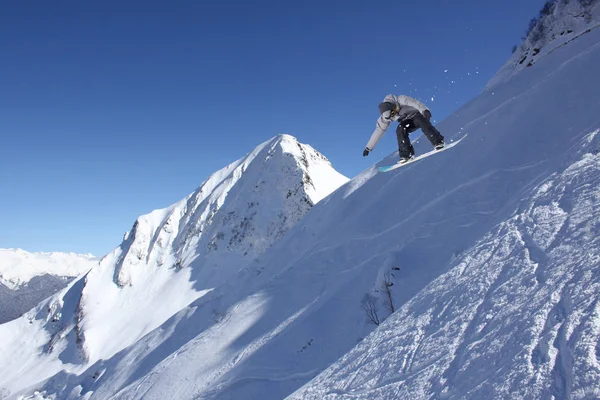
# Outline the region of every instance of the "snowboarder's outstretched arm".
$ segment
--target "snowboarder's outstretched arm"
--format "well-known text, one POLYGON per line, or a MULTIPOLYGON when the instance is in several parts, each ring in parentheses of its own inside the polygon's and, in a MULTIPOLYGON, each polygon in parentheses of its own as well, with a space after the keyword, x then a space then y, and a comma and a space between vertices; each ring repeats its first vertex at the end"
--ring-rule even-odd
POLYGON ((391 122, 390 120, 386 120, 383 116, 380 116, 376 123, 376 127, 369 140, 363 153, 363 156, 367 156, 369 152, 373 150, 377 143, 378 143, 389 126, 391 122))

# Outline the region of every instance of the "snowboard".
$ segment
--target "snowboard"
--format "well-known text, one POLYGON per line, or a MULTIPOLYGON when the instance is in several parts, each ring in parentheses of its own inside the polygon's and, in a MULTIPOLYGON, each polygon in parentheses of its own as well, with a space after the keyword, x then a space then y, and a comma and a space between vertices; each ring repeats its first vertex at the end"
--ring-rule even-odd
POLYGON ((377 169, 382 172, 387 172, 405 166, 435 154, 440 153, 449 149, 455 146, 463 140, 467 135, 466 134, 457 140, 448 144, 443 148, 438 150, 434 150, 412 158, 405 163, 401 164, 399 162, 393 165, 385 166, 381 166, 377 169))

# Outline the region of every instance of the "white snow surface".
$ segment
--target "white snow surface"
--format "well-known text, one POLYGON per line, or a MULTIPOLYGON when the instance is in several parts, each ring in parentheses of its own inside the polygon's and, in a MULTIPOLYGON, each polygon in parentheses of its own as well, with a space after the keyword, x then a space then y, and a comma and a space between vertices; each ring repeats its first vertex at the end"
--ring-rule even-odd
MULTIPOLYGON (((296 399, 442 399, 449 398, 472 399, 587 399, 600 397, 600 210, 600 158, 597 153, 585 153, 589 145, 584 141, 577 144, 583 155, 569 166, 551 175, 534 188, 532 197, 523 200, 511 218, 499 224, 450 264, 448 271, 430 283, 353 350, 289 398, 296 399)), ((394 275, 395 283, 403 276, 402 268, 394 275)))
MULTIPOLYGON (((145 276, 165 268, 145 261, 163 256, 155 247, 171 214, 187 215, 176 206, 141 219, 124 244, 94 272, 94 280, 108 282, 86 291, 91 276, 73 283, 56 301, 63 301, 61 318, 81 320, 71 332, 61 331, 62 340, 53 340, 46 319, 58 317, 46 310, 55 303, 40 304, 36 312, 0 327, 0 396, 63 399, 418 399, 593 399, 600 395, 600 77, 600 29, 586 32, 481 94, 437 126, 449 141, 469 134, 456 148, 393 172, 377 173, 377 166, 393 163, 398 154, 391 154, 319 202, 270 247, 234 271, 196 273, 209 257, 185 246, 163 258, 163 266, 182 260, 182 269, 168 269, 180 279, 179 290, 186 284, 198 291, 206 291, 177 312, 141 337, 136 314, 164 309, 163 290, 145 276), (87 336, 79 339, 93 356, 88 363, 69 362, 80 331, 96 333, 95 343, 113 347, 113 352, 87 344, 87 336), (99 334, 100 326, 128 316, 136 321, 99 334), (127 345, 115 354, 113 341, 122 341, 120 330, 134 330, 127 345), (379 326, 370 323, 363 307, 370 298, 379 326), (79 298, 97 320, 77 311, 79 298), (147 296, 122 297, 139 286, 147 296), (193 266, 192 254, 204 263, 193 266), (128 253, 141 255, 126 262, 128 253), (134 245, 145 236, 145 246, 134 245)), ((209 240, 222 230, 221 223, 205 236, 178 234, 179 243, 209 240)), ((168 229, 189 229, 190 224, 171 222, 168 229)), ((415 145, 417 153, 424 153, 429 147, 426 141, 415 145)), ((230 241, 217 240, 220 250, 230 241)), ((193 210, 193 196, 186 200, 193 210)))

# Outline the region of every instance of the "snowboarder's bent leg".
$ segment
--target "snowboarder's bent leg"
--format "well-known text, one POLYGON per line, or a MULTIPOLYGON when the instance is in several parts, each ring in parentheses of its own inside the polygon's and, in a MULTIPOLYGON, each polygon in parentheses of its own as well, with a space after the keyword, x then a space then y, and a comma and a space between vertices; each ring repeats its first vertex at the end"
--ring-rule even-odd
POLYGON ((414 149, 410 141, 407 129, 404 128, 401 122, 396 129, 397 141, 398 139, 399 157, 402 158, 408 158, 414 155, 414 149))
POLYGON ((419 127, 423 132, 434 147, 444 142, 444 138, 438 130, 433 126, 429 120, 419 113, 415 116, 412 119, 415 125, 419 127))

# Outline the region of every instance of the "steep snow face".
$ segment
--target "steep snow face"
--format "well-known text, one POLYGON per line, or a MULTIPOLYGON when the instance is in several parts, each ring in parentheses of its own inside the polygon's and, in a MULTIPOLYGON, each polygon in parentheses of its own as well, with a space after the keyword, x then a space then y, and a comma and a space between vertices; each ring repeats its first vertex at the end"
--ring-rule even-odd
POLYGON ((93 255, 80 255, 72 253, 32 253, 19 249, 0 249, 0 324, 16 318, 37 305, 41 301, 63 289, 74 278, 81 275, 99 263, 93 255))
POLYGON ((532 196, 522 202, 513 216, 501 223, 452 263, 450 270, 428 285, 351 352, 291 397, 295 399, 408 399, 431 398, 487 399, 598 398, 600 393, 600 230, 600 129, 575 142, 580 157, 562 171, 553 174, 532 190, 532 196))
POLYGON ((596 0, 557 0, 552 3, 548 3, 545 15, 541 16, 524 41, 514 54, 495 76, 491 79, 486 88, 491 88, 499 83, 507 81, 524 68, 530 67, 538 61, 558 48, 587 33, 600 27, 600 2, 596 0))
MULTIPOLYGON (((45 374, 60 365, 72 364, 71 371, 102 358, 108 358, 157 327, 176 312, 222 283, 275 243, 320 200, 346 182, 347 178, 336 172, 326 158, 309 146, 301 144, 292 136, 280 135, 260 145, 246 156, 211 175, 194 193, 170 207, 139 217, 118 248, 104 257, 97 268, 23 318, 31 322, 30 330, 38 330, 34 343, 43 343, 43 358, 47 363, 45 374)), ((9 351, 3 351, 0 357, 0 386, 6 382, 26 384, 38 380, 44 376, 16 374, 1 367, 22 363, 36 366, 36 371, 41 371, 40 360, 31 355, 40 349, 21 349, 13 344, 9 351)), ((17 326, 8 324, 0 331, 17 340, 9 331, 17 326)))

